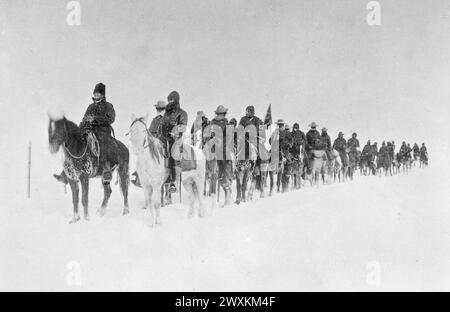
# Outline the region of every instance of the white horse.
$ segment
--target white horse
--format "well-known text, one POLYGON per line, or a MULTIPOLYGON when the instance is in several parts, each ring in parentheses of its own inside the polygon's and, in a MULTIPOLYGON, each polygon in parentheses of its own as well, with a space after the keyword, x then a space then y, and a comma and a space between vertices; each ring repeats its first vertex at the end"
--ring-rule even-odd
POLYGON ((313 150, 312 153, 311 168, 310 181, 312 187, 314 185, 318 186, 319 184, 320 177, 321 177, 324 184, 325 184, 325 175, 327 158, 326 153, 324 150, 313 150))
MULTIPOLYGON (((165 165, 164 151, 160 140, 151 135, 147 128, 147 122, 148 116, 137 118, 133 114, 129 132, 132 148, 137 157, 136 167, 140 182, 144 192, 146 204, 151 213, 151 225, 154 226, 160 223, 161 192, 163 185, 167 179, 169 172, 165 165)), ((183 143, 183 147, 191 147, 194 151, 194 155, 196 162, 196 168, 183 173, 183 177, 182 184, 189 198, 189 209, 188 216, 192 217, 194 213, 196 200, 198 202, 199 208, 198 213, 200 217, 204 216, 203 192, 205 172, 205 162, 202 150, 183 143)), ((183 154, 183 159, 190 159, 190 155, 183 154)), ((190 149, 184 148, 185 151, 190 149)))
POLYGON ((334 149, 333 148, 331 152, 332 158, 327 161, 327 183, 336 182, 337 178, 341 183, 341 179, 345 174, 342 162, 340 155, 338 151, 334 149))

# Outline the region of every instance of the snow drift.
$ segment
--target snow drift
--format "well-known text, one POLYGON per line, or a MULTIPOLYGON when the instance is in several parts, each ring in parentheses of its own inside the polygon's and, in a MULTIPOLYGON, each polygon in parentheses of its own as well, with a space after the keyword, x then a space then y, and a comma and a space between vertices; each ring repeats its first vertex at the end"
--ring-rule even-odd
MULTIPOLYGON (((130 216, 121 216, 122 206, 119 188, 115 186, 105 218, 97 216, 94 211, 100 205, 102 193, 99 180, 91 180, 90 202, 91 222, 82 221, 74 225, 68 225, 72 212, 70 191, 64 195, 63 186, 52 179, 51 172, 60 170, 60 162, 52 157, 53 168, 35 166, 31 199, 26 199, 23 184, 2 182, 3 194, 1 201, 2 216, 0 220, 0 290, 122 291, 127 290, 170 291, 252 291, 355 290, 359 291, 380 290, 450 290, 450 221, 448 189, 450 185, 447 173, 436 166, 425 169, 416 168, 409 174, 390 177, 356 177, 354 181, 304 189, 226 208, 211 208, 208 217, 187 219, 187 206, 178 204, 161 209, 162 225, 154 229, 150 228, 148 211, 142 210, 143 195, 140 189, 130 185, 130 216), (73 284, 74 267, 78 277, 73 284)), ((40 153, 49 159, 48 151, 43 149, 40 153)))

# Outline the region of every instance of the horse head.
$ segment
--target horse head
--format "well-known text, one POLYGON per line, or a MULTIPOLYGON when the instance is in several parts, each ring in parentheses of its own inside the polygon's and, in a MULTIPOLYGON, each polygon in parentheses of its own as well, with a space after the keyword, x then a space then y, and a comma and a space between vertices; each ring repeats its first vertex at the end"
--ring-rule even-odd
POLYGON ((132 145, 133 150, 137 153, 143 153, 144 149, 148 148, 152 157, 156 162, 160 163, 163 158, 164 153, 162 145, 159 139, 155 137, 148 131, 147 126, 148 115, 138 118, 133 114, 131 118, 131 123, 129 133, 126 134, 130 136, 130 141, 132 145))
POLYGON ((60 147, 64 142, 66 138, 67 134, 66 120, 65 116, 56 118, 49 114, 48 134, 49 140, 49 148, 51 153, 54 154, 58 152, 60 147))
POLYGON ((147 125, 148 115, 141 117, 137 117, 132 113, 131 119, 131 123, 127 135, 129 135, 129 139, 132 145, 133 150, 136 152, 142 151, 145 147, 148 134, 147 125))

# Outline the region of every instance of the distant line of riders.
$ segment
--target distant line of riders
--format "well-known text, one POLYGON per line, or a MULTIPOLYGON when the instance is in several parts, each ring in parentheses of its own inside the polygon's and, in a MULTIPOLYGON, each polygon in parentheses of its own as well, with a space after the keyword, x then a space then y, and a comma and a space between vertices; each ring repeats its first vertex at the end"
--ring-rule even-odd
MULTIPOLYGON (((273 191, 274 181, 276 176, 277 191, 287 191, 290 185, 299 189, 302 185, 301 179, 313 181, 313 161, 317 151, 324 151, 323 160, 325 164, 320 171, 325 183, 326 177, 344 179, 353 177, 353 174, 358 168, 363 175, 374 174, 394 174, 402 170, 406 173, 415 161, 419 161, 421 166, 426 166, 428 162, 427 148, 423 142, 421 148, 415 143, 412 148, 404 141, 396 154, 394 141, 383 141, 379 149, 376 142, 367 141, 361 152, 357 134, 353 133, 351 138, 346 140, 340 131, 333 145, 325 127, 319 134, 317 123, 313 122, 309 125, 310 129, 305 135, 300 129, 299 124, 295 123, 291 129, 283 120, 277 120, 275 130, 267 132, 273 127, 269 110, 264 121, 257 117, 253 106, 246 106, 245 115, 237 122, 236 118, 227 119, 228 109, 221 105, 214 111, 215 116, 210 121, 202 111, 198 112, 190 132, 192 145, 203 148, 214 138, 216 147, 223 144, 224 157, 206 160, 206 180, 209 186, 206 190, 206 195, 216 194, 218 184, 225 192, 225 205, 230 202, 232 181, 236 178, 237 186, 236 203, 247 200, 246 193, 254 186, 263 197, 268 177, 270 178, 270 195, 273 191), (276 134, 278 153, 278 161, 274 164, 260 157, 260 145, 273 143, 276 134), (242 156, 238 157, 240 146, 237 127, 246 128, 253 125, 256 130, 256 138, 253 142, 249 133, 245 133, 242 156), (230 148, 226 144, 231 136, 233 156, 225 155, 230 148), (217 131, 212 131, 213 127, 221 129, 221 135, 217 137, 217 131), (256 158, 252 153, 252 147, 256 152, 256 158)), ((159 139, 164 149, 167 167, 170 172, 167 184, 168 193, 174 193, 177 189, 181 163, 173 154, 173 148, 179 140, 183 140, 183 136, 187 129, 188 115, 180 106, 180 95, 174 90, 167 96, 167 103, 159 100, 155 106, 156 114, 148 129, 149 134, 159 139)), ((103 150, 117 143, 111 126, 115 120, 115 113, 113 105, 106 101, 104 84, 100 83, 95 86, 93 101, 89 106, 80 125, 84 131, 94 133, 103 150)), ((112 179, 112 169, 106 165, 102 167, 102 180, 108 182, 112 179)), ((59 181, 69 183, 65 171, 54 177, 59 181)), ((139 187, 139 178, 135 172, 131 181, 139 187)), ((103 159, 100 151, 100 161, 108 164, 109 159, 103 159)))

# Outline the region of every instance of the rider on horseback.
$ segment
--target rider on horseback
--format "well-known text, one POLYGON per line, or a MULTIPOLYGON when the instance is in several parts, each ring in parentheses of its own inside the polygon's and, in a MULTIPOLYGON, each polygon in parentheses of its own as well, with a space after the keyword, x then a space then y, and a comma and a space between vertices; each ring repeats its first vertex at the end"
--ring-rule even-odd
POLYGON ((416 160, 419 159, 420 153, 420 149, 417 143, 414 143, 413 150, 414 159, 416 160))
POLYGON ((399 158, 401 159, 398 159, 402 162, 407 159, 408 148, 405 141, 403 141, 399 151, 399 158))
POLYGON ((378 152, 377 169, 380 168, 387 168, 387 163, 389 155, 389 147, 387 146, 385 141, 383 141, 381 146, 378 152))
POLYGON ((356 152, 356 149, 360 147, 359 140, 357 138, 357 134, 355 131, 352 135, 352 138, 349 139, 347 143, 347 146, 350 148, 351 152, 356 152))
POLYGON ((361 160, 364 165, 370 165, 370 161, 372 152, 372 147, 371 142, 372 141, 368 140, 366 145, 363 148, 361 156, 361 160))
POLYGON ((307 158, 306 166, 307 164, 308 172, 312 171, 311 170, 311 163, 313 156, 313 150, 319 150, 323 149, 323 146, 321 141, 321 137, 320 133, 316 129, 318 125, 314 122, 312 122, 309 126, 311 129, 307 132, 306 137, 306 147, 305 147, 307 155, 306 160, 307 158))
POLYGON ((327 159, 332 159, 331 150, 332 146, 331 143, 331 139, 329 135, 327 133, 327 128, 322 128, 321 139, 323 146, 326 152, 327 159))
MULTIPOLYGON (((263 125, 263 121, 256 116, 255 115, 255 111, 254 106, 248 106, 246 109, 246 115, 241 118, 238 126, 242 126, 245 130, 245 128, 251 125, 255 127, 256 133, 256 146, 259 152, 259 146, 260 132, 259 134, 260 126, 263 125)), ((245 133, 245 159, 247 160, 249 159, 250 151, 250 147, 249 145, 252 141, 249 136, 250 135, 249 133, 245 133)), ((254 167, 254 164, 252 159, 252 167, 254 167)), ((256 162, 258 163, 259 155, 258 158, 256 162)))
POLYGON ((294 158, 299 159, 300 153, 300 146, 304 147, 306 143, 306 137, 304 133, 299 129, 299 125, 298 123, 294 123, 292 133, 291 131, 292 141, 292 146, 290 150, 294 158))
POLYGON ((422 142, 422 145, 420 149, 420 160, 424 162, 426 165, 428 161, 428 156, 427 149, 424 142, 423 144, 422 142))
POLYGON ((279 128, 279 159, 282 166, 280 169, 281 177, 281 181, 278 180, 277 183, 278 191, 280 191, 279 186, 280 188, 279 181, 282 185, 282 190, 284 193, 287 189, 289 182, 289 172, 288 168, 290 165, 290 150, 292 146, 292 138, 291 134, 289 130, 286 126, 287 126, 282 119, 281 119, 276 122, 279 128))
MULTIPOLYGON (((116 144, 115 139, 111 136, 111 132, 113 132, 111 125, 115 119, 115 111, 113 105, 105 100, 105 85, 102 83, 98 83, 95 87, 93 94, 93 103, 89 105, 79 127, 83 130, 85 139, 89 132, 93 132, 100 144, 100 163, 105 163, 105 167, 103 168, 103 179, 104 183, 109 183, 112 178, 112 171, 109 165, 110 163, 114 163, 114 153, 106 153, 106 149, 113 148, 116 144)), ((68 183, 68 178, 63 170, 60 175, 53 174, 57 180, 66 184, 68 183)))
POLYGON ((333 145, 333 149, 336 149, 339 153, 340 157, 342 161, 343 166, 346 167, 348 166, 347 147, 347 142, 345 138, 343 137, 343 133, 339 131, 338 138, 334 141, 333 145))
POLYGON ((198 111, 197 114, 196 118, 193 123, 191 129, 191 144, 201 149, 202 149, 206 141, 204 136, 204 132, 205 128, 209 125, 209 121, 207 117, 205 115, 203 111, 198 111))
POLYGON ((211 131, 206 131, 205 136, 205 140, 210 140, 215 138, 216 142, 215 149, 217 149, 217 145, 222 145, 222 154, 217 156, 216 160, 218 168, 218 180, 220 184, 224 190, 225 194, 225 205, 229 204, 230 200, 232 179, 232 157, 230 153, 234 151, 233 142, 227 142, 227 127, 229 124, 226 115, 229 110, 220 104, 217 109, 214 111, 216 115, 210 122, 210 127, 207 128, 211 131), (222 133, 222 135, 217 136, 218 127, 222 133), (232 145, 227 147, 227 143, 232 145))
POLYGON ((166 110, 162 120, 161 131, 161 138, 165 151, 165 153, 168 158, 168 167, 170 170, 170 174, 169 179, 170 183, 169 192, 174 193, 176 190, 175 182, 177 177, 177 167, 179 172, 181 172, 181 159, 175 159, 174 156, 179 153, 172 148, 180 148, 179 154, 181 155, 182 143, 182 137, 187 127, 188 115, 184 110, 180 108, 180 102, 179 104, 180 97, 177 91, 172 91, 168 96, 168 105, 166 106, 166 110))
POLYGON ((357 137, 357 133, 355 131, 352 135, 352 137, 347 141, 347 145, 349 149, 350 149, 349 154, 350 159, 349 160, 350 164, 348 165, 355 167, 356 167, 359 162, 358 155, 358 149, 356 149, 360 147, 359 139, 358 141, 357 137))

